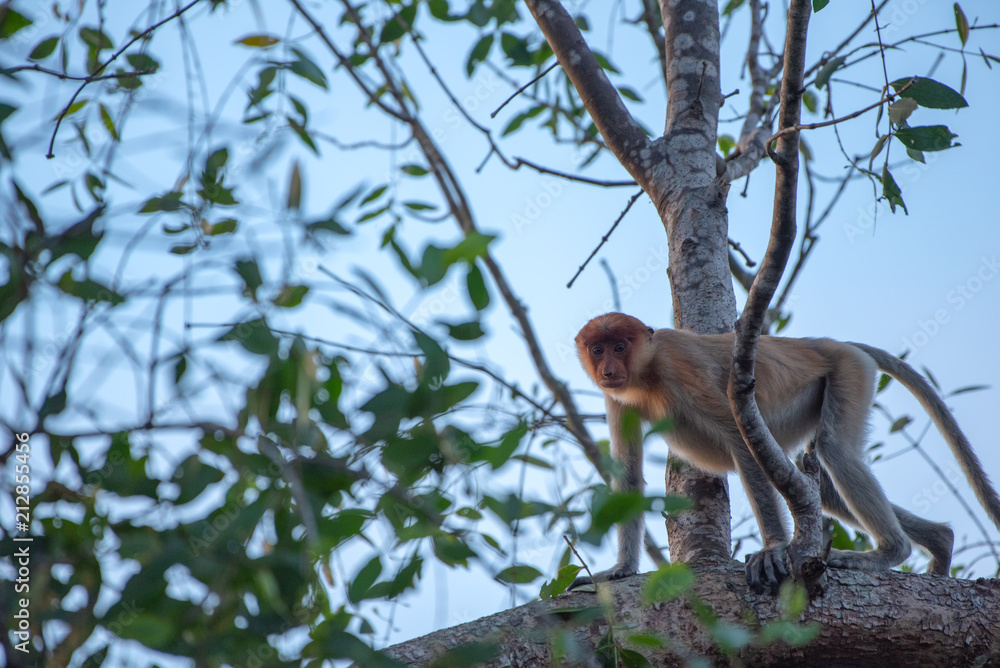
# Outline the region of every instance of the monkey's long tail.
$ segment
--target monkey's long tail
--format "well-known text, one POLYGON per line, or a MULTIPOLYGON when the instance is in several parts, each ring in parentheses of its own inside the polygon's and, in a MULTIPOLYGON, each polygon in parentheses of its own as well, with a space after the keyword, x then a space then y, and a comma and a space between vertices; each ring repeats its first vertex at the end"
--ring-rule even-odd
POLYGON ((879 369, 896 379, 911 392, 927 412, 945 438, 974 491, 977 499, 997 528, 1000 529, 1000 498, 989 480, 979 459, 950 411, 931 385, 909 365, 886 351, 865 344, 851 343, 874 359, 879 369))

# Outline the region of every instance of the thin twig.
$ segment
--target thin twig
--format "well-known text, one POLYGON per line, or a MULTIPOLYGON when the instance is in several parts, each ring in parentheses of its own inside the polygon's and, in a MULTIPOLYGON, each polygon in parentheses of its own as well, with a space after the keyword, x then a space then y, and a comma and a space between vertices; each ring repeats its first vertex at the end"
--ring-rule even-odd
POLYGON ((498 113, 509 103, 524 91, 539 81, 560 64, 556 61, 527 83, 517 89, 494 110, 490 115, 491 118, 495 118, 498 113))
POLYGON ((915 79, 912 79, 894 93, 888 91, 879 101, 845 116, 822 122, 806 124, 800 124, 790 127, 783 128, 771 136, 766 142, 769 147, 776 140, 785 135, 802 130, 811 130, 838 124, 857 117, 884 104, 891 102, 914 83, 915 79))
POLYGON ((614 222, 606 234, 602 237, 600 242, 583 263, 579 267, 577 271, 567 284, 567 289, 571 288, 573 284, 591 260, 608 240, 618 225, 633 205, 644 192, 641 189, 631 197, 625 207, 614 222))
POLYGON ((567 180, 572 181, 605 187, 621 187, 636 186, 635 180, 625 180, 617 181, 596 179, 587 177, 579 176, 542 166, 526 159, 514 156, 515 170, 522 166, 526 166, 540 173, 556 176, 567 180))
POLYGON ((202 0, 192 0, 191 2, 160 21, 152 25, 142 32, 135 35, 94 70, 93 75, 84 80, 74 93, 57 118, 54 130, 51 136, 46 156, 49 160, 55 157, 53 151, 54 143, 61 124, 78 97, 86 86, 98 79, 92 78, 98 76, 127 49, 136 42, 146 37, 161 26, 175 19, 183 14, 202 0))

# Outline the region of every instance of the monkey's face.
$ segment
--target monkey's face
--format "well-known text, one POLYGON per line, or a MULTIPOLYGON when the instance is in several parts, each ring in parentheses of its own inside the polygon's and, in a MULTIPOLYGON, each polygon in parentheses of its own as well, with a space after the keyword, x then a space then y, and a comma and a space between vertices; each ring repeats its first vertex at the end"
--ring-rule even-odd
POLYGON ((594 370, 591 374, 596 384, 603 389, 611 390, 622 388, 628 384, 629 376, 629 369, 630 343, 625 340, 608 337, 604 340, 591 344, 586 351, 589 359, 590 367, 594 370))
POLYGON ((610 313, 593 319, 584 326, 576 337, 577 348, 582 365, 595 383, 603 390, 619 390, 628 388, 634 374, 639 372, 643 366, 652 330, 633 317, 618 313, 610 313))

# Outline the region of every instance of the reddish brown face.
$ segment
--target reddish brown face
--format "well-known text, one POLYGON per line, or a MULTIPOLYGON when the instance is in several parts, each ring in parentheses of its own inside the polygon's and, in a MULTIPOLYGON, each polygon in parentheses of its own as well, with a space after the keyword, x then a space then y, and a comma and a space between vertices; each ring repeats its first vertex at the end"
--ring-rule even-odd
POLYGON ((633 358, 635 346, 644 344, 648 339, 650 330, 637 319, 620 313, 610 313, 593 319, 584 326, 576 338, 578 353, 584 367, 595 383, 603 389, 618 389, 628 386, 631 368, 630 362, 633 358))
POLYGON ((601 387, 607 389, 617 389, 627 384, 628 378, 628 342, 620 340, 607 339, 589 346, 588 352, 591 364, 594 370, 593 376, 596 383, 601 387))

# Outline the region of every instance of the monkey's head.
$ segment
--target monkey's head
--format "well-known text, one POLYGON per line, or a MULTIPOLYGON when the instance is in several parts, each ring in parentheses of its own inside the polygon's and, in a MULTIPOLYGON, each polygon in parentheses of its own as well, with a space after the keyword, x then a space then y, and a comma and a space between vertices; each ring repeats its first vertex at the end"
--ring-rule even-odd
POLYGON ((619 313, 612 312, 594 318, 583 327, 575 338, 578 354, 585 371, 602 390, 614 390, 628 387, 634 376, 646 366, 653 350, 650 344, 653 330, 634 317, 619 313))

